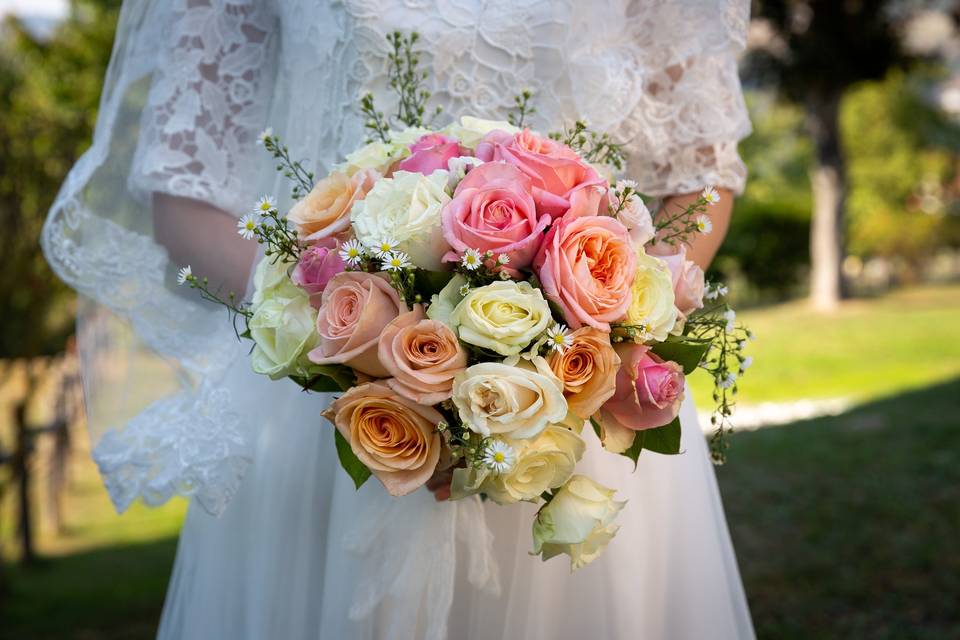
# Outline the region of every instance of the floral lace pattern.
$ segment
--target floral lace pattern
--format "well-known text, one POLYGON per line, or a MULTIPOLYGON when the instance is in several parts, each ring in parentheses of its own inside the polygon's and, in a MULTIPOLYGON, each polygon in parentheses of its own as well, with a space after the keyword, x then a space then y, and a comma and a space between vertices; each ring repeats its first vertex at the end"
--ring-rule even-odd
POLYGON ((735 143, 750 131, 737 76, 735 54, 743 46, 748 12, 746 0, 599 0, 592 2, 533 0, 344 0, 132 0, 124 3, 93 145, 72 170, 47 219, 42 242, 51 265, 67 283, 125 319, 148 346, 182 366, 186 385, 178 395, 154 403, 127 426, 110 424, 95 453, 118 509, 126 508, 138 495, 155 504, 177 494, 194 495, 213 513, 222 510, 240 481, 254 427, 224 409, 229 399, 211 386, 234 362, 237 341, 221 316, 175 291, 170 263, 142 212, 145 193, 157 191, 204 200, 239 216, 260 191, 280 195, 288 189, 255 151, 256 134, 268 124, 289 143, 291 155, 309 159, 321 172, 355 147, 365 135, 355 102, 363 91, 387 97, 387 33, 397 29, 420 32, 433 103, 449 114, 465 112, 502 120, 519 88, 533 89, 537 110, 530 124, 542 130, 555 129, 579 116, 626 143, 633 171, 645 192, 655 195, 698 190, 708 183, 742 190, 745 174, 735 143), (123 157, 117 149, 136 139, 135 151, 123 157), (144 107, 131 98, 148 88, 144 107))

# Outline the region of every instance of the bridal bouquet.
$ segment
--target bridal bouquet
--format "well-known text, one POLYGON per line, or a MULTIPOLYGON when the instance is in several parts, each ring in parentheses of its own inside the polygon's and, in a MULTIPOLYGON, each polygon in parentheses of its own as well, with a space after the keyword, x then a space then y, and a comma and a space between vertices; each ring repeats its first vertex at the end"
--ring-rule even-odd
POLYGON ((576 472, 585 448, 582 429, 593 428, 608 451, 637 461, 642 449, 674 455, 680 446, 679 412, 686 376, 701 367, 716 379, 715 457, 722 456, 722 437, 738 375, 750 364, 742 352, 746 331, 735 324, 733 311, 717 300, 723 288, 705 284, 703 271, 684 255, 687 240, 712 229, 707 210, 719 197, 710 187, 689 207, 652 219, 634 182, 609 178, 624 167, 620 147, 581 124, 549 137, 523 127, 531 94, 520 95, 512 122, 484 120, 466 115, 439 129, 424 125, 425 100, 411 47, 417 39, 393 35, 399 127, 392 128, 367 95, 360 103, 373 138, 317 181, 269 129, 259 140, 294 184, 294 204, 284 216, 271 196, 238 222, 240 235, 263 243, 265 255, 256 269, 251 301, 223 298, 185 266, 179 279, 243 318, 254 370, 275 379, 290 378, 306 390, 339 393, 323 415, 333 424, 339 461, 359 488, 372 474, 395 497, 415 492, 437 473, 452 473, 452 499, 478 494, 501 505, 543 501, 533 524, 533 549, 545 559, 565 552, 576 569, 595 558, 618 531, 614 519, 625 503, 615 500, 615 490, 576 472))

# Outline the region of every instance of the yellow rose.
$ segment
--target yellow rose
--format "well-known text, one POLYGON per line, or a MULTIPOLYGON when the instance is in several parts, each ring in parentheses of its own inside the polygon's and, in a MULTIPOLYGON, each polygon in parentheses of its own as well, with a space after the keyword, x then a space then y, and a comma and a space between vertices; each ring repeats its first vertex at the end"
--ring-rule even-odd
POLYGON ((677 312, 673 288, 672 274, 664 261, 648 254, 641 248, 637 252, 637 271, 631 290, 631 302, 626 315, 626 323, 630 325, 644 326, 651 339, 660 342, 665 340, 677 321, 677 312))
POLYGON ((451 199, 446 190, 448 172, 440 170, 428 176, 418 173, 398 171, 391 177, 378 180, 364 198, 354 204, 350 217, 356 237, 365 247, 375 248, 384 240, 391 239, 399 243, 399 249, 407 253, 416 266, 427 269, 444 270, 442 257, 450 248, 443 236, 441 226, 441 209, 451 199))
POLYGON ((535 500, 547 490, 560 487, 572 476, 577 462, 582 458, 586 443, 575 433, 562 427, 550 425, 533 440, 507 440, 515 453, 515 462, 505 473, 489 473, 481 490, 499 504, 505 504, 535 500))
POLYGON ((597 483, 586 476, 574 475, 538 513, 533 526, 534 553, 542 554, 543 561, 565 552, 571 559, 571 570, 575 570, 596 559, 620 528, 612 522, 626 503, 613 500, 615 491, 597 483))
POLYGON ((553 323, 549 306, 541 291, 526 282, 501 281, 473 289, 459 302, 450 316, 449 323, 457 332, 461 341, 507 356, 518 354, 553 323))
POLYGON ((374 141, 347 155, 344 162, 335 166, 336 170, 341 171, 351 176, 363 169, 373 169, 382 174, 395 162, 409 155, 409 149, 406 145, 379 141, 374 141))

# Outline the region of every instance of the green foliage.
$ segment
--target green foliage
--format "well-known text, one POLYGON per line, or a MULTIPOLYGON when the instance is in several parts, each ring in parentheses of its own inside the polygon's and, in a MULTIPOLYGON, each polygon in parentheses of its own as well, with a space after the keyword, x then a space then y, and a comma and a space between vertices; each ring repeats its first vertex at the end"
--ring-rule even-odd
POLYGON ((73 330, 72 295, 51 273, 39 249, 38 241, 45 216, 66 174, 91 140, 103 75, 108 64, 120 0, 89 0, 73 2, 70 17, 56 29, 49 40, 37 40, 14 19, 8 19, 0 29, 0 210, 0 253, 5 267, 0 271, 0 313, 5 329, 0 335, 0 357, 16 357, 59 351, 66 336, 73 330))
POLYGON ((638 433, 638 435, 642 435, 643 448, 653 452, 668 455, 674 455, 680 453, 681 427, 679 417, 676 417, 673 421, 666 425, 658 428, 645 430, 638 433))
POLYGON ((655 344, 651 350, 662 359, 678 363, 683 369, 685 375, 690 375, 696 370, 709 346, 709 342, 686 338, 679 338, 671 335, 666 342, 655 344))
POLYGON ((844 149, 848 160, 849 249, 853 254, 863 256, 897 256, 919 263, 937 247, 951 241, 955 244, 960 237, 960 220, 950 215, 950 207, 956 205, 956 194, 950 193, 950 182, 955 179, 960 141, 960 127, 948 121, 923 99, 922 92, 931 79, 931 71, 919 70, 909 76, 901 71, 891 72, 883 81, 862 83, 850 89, 844 100, 840 115, 844 149))
POLYGON ((334 429, 336 449, 341 465, 355 483, 356 489, 359 489, 369 478, 372 474, 370 470, 359 460, 353 451, 349 443, 335 427, 334 429))

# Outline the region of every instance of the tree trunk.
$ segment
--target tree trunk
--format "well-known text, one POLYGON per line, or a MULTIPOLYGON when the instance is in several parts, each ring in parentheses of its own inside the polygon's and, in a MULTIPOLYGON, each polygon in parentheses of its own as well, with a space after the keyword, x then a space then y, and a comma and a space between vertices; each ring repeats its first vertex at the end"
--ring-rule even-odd
POLYGON ((811 99, 807 107, 807 120, 816 148, 815 166, 810 174, 814 208, 812 218, 810 244, 811 268, 810 299, 814 308, 821 311, 834 311, 845 292, 842 271, 845 245, 844 232, 845 170, 841 147, 838 115, 841 92, 811 99))

